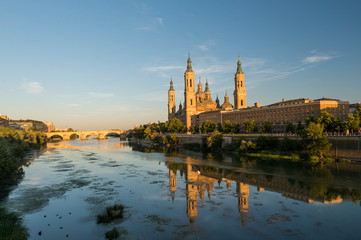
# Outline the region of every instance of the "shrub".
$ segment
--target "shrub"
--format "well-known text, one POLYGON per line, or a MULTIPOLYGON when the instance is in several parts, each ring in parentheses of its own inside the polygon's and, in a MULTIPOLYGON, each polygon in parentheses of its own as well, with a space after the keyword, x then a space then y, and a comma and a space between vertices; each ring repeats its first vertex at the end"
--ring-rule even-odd
POLYGON ((295 150, 296 146, 295 142, 287 137, 283 137, 285 138, 282 140, 281 146, 281 150, 284 151, 291 151, 295 150))
POLYGON ((173 135, 167 135, 163 136, 162 140, 163 142, 163 146, 167 148, 176 147, 178 143, 178 138, 176 133, 171 134, 173 135))
POLYGON ((215 123, 214 123, 211 121, 208 120, 202 124, 201 131, 203 133, 212 133, 214 132, 216 127, 215 123))
POLYGON ((243 151, 255 150, 257 147, 256 143, 255 143, 251 141, 242 140, 239 148, 242 152, 243 151))
POLYGON ((217 131, 215 131, 212 135, 205 137, 202 140, 202 149, 206 151, 217 151, 222 150, 222 143, 223 139, 221 134, 217 131))
POLYGON ((255 141, 255 142, 257 146, 260 150, 272 150, 276 148, 278 144, 278 138, 273 136, 259 136, 255 141))

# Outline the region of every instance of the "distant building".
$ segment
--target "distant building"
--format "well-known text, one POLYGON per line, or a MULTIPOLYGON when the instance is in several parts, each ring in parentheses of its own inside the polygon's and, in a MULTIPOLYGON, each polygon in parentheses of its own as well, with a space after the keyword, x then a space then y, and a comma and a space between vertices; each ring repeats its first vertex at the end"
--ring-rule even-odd
POLYGON ((353 103, 355 104, 350 104, 349 107, 349 113, 352 114, 355 112, 357 104, 361 104, 359 103, 353 103))
POLYGON ((48 132, 48 126, 43 122, 35 120, 10 120, 9 123, 10 124, 14 126, 17 125, 21 127, 23 129, 27 131, 28 129, 33 127, 35 130, 36 131, 44 132, 48 132))
POLYGON ((44 124, 48 126, 48 132, 56 131, 55 130, 55 125, 51 122, 44 122, 44 124))
POLYGON ((9 125, 9 120, 7 116, 0 114, 0 127, 8 127, 9 125))
MULTIPOLYGON (((200 127, 205 121, 209 120, 215 123, 219 123, 224 124, 225 121, 242 124, 243 122, 255 120, 256 125, 262 125, 265 120, 269 121, 273 128, 273 132, 284 132, 288 123, 297 124, 300 120, 304 125, 304 119, 310 116, 317 118, 322 111, 326 111, 343 120, 347 118, 349 111, 349 102, 336 99, 325 98, 312 100, 303 98, 298 99, 286 100, 265 106, 261 107, 260 102, 251 107, 246 107, 246 99, 245 78, 242 70, 240 58, 237 63, 237 68, 234 79, 235 84, 234 97, 234 107, 229 101, 227 91, 224 98, 224 103, 220 106, 218 96, 215 102, 212 100, 207 80, 204 93, 201 82, 199 81, 197 93, 195 90, 195 75, 192 69, 190 55, 187 62, 187 69, 184 75, 185 88, 184 93, 185 98, 183 106, 180 103, 178 111, 176 110, 175 95, 175 91, 173 87, 173 81, 170 82, 170 88, 168 92, 168 119, 179 118, 188 129, 192 125, 196 125, 200 127)), ((240 130, 245 132, 245 129, 240 130)))

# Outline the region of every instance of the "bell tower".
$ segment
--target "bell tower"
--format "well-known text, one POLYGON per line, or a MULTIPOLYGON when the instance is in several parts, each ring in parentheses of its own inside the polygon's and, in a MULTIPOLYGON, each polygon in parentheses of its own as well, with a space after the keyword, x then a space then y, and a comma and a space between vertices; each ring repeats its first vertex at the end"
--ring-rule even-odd
POLYGON ((241 67, 240 55, 238 56, 239 58, 237 64, 237 71, 235 75, 235 81, 234 100, 234 109, 239 109, 244 108, 247 106, 246 103, 246 97, 247 93, 245 89, 245 79, 244 74, 241 67))
POLYGON ((176 108, 175 97, 175 91, 173 87, 172 77, 170 83, 170 88, 168 92, 168 120, 170 116, 170 115, 174 113, 175 113, 176 108))
POLYGON ((195 74, 192 69, 191 61, 190 57, 190 53, 188 53, 187 68, 184 75, 185 85, 185 92, 184 90, 185 100, 184 106, 186 113, 186 117, 185 121, 187 122, 183 123, 186 125, 187 129, 191 126, 191 116, 197 113, 196 108, 196 101, 195 80, 195 74))

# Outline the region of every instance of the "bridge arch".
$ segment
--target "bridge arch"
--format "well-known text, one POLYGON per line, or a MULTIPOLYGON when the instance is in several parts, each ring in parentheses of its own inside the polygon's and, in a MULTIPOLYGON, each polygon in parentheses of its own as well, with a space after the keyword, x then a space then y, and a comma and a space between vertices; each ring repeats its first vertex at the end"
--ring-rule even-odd
POLYGON ((97 138, 102 140, 106 139, 109 134, 109 136, 111 135, 119 137, 124 131, 122 130, 99 130, 97 131, 87 131, 67 132, 54 132, 46 133, 46 134, 49 139, 52 138, 53 138, 54 135, 60 136, 63 140, 70 140, 76 136, 83 140, 86 140, 89 136, 93 135, 98 137, 97 138))

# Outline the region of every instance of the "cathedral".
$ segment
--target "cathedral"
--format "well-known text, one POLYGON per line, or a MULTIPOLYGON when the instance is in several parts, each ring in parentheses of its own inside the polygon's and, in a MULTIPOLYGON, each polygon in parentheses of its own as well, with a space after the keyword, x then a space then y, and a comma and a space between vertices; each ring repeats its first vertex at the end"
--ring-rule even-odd
POLYGON ((208 79, 206 79, 205 88, 203 92, 203 86, 200 79, 196 90, 195 74, 192 68, 190 56, 188 54, 187 67, 184 76, 184 83, 185 87, 184 94, 184 105, 180 104, 178 110, 176 110, 175 93, 173 86, 173 81, 170 82, 170 88, 168 92, 168 119, 177 118, 181 120, 184 125, 188 128, 193 124, 199 124, 196 118, 198 114, 211 111, 227 111, 235 109, 246 108, 246 95, 247 93, 245 89, 244 74, 241 67, 241 62, 239 58, 237 65, 237 70, 235 76, 234 105, 234 106, 229 102, 229 98, 227 92, 224 98, 224 103, 220 106, 218 95, 215 101, 212 99, 210 90, 208 84, 208 79))
POLYGON ((237 68, 234 79, 234 104, 232 105, 226 92, 224 102, 221 106, 218 98, 213 102, 207 80, 206 80, 204 92, 203 86, 200 80, 196 91, 195 73, 193 71, 190 56, 188 56, 187 64, 187 68, 184 75, 184 103, 179 105, 178 111, 176 108, 175 93, 173 86, 173 81, 170 82, 170 88, 168 92, 168 119, 177 118, 189 129, 190 125, 195 125, 199 127, 208 120, 214 123, 220 123, 223 125, 226 120, 233 124, 241 124, 241 132, 246 132, 241 123, 255 121, 257 126, 261 126, 266 121, 270 123, 275 133, 281 133, 285 132, 287 124, 297 125, 300 121, 304 125, 304 120, 311 116, 315 118, 319 117, 323 111, 331 113, 334 117, 343 120, 347 118, 349 111, 349 102, 337 99, 323 98, 312 100, 308 98, 303 98, 287 100, 283 98, 282 101, 263 106, 258 102, 251 106, 247 106, 246 97, 247 93, 245 89, 245 78, 242 70, 240 58, 237 63, 237 68))

